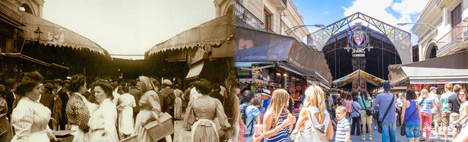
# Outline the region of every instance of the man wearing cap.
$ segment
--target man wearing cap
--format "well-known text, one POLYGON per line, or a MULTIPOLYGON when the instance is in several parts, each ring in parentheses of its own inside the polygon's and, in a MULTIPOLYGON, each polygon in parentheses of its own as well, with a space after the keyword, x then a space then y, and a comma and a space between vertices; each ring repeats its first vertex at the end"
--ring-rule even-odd
POLYGON ((159 98, 161 102, 161 108, 162 112, 166 112, 173 116, 174 112, 173 110, 175 101, 175 95, 173 90, 171 87, 172 83, 170 80, 166 79, 164 79, 162 84, 162 88, 159 92, 159 98))
POLYGON ((379 107, 379 120, 377 121, 382 121, 382 141, 385 142, 396 142, 396 129, 395 112, 395 108, 396 96, 391 93, 390 94, 391 87, 390 89, 390 85, 388 82, 384 82, 386 83, 383 83, 384 93, 378 95, 373 101, 374 105, 378 105, 379 107), (387 111, 388 107, 390 107, 388 114, 387 114, 384 119, 384 116, 387 111))
POLYGON ((434 123, 435 129, 435 131, 434 136, 438 137, 439 128, 440 120, 441 109, 440 106, 440 97, 437 93, 437 88, 433 86, 434 87, 430 87, 430 88, 429 98, 432 98, 434 101, 435 106, 431 109, 432 115, 432 119, 434 123))
POLYGON ((267 110, 269 105, 270 105, 271 101, 271 92, 268 90, 263 90, 263 92, 261 94, 261 99, 265 101, 263 101, 263 106, 261 106, 265 109, 263 110, 267 110))

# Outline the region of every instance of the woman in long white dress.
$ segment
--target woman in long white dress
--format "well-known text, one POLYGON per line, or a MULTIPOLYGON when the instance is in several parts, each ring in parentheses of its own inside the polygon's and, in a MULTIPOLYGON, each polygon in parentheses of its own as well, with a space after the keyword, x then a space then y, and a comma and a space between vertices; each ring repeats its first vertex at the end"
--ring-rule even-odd
POLYGON ((11 118, 12 124, 15 129, 16 134, 11 141, 14 142, 27 141, 39 141, 43 142, 46 141, 50 141, 50 139, 55 139, 51 129, 47 126, 51 117, 51 111, 45 106, 38 102, 42 89, 42 84, 36 81, 25 81, 18 86, 16 90, 16 94, 23 96, 12 113, 11 118))
POLYGON ((123 137, 127 137, 134 132, 134 127, 133 112, 133 108, 136 107, 136 103, 133 95, 129 94, 128 91, 129 89, 126 85, 123 89, 125 93, 120 96, 119 99, 118 103, 119 105, 118 107, 119 111, 118 118, 119 122, 118 124, 120 133, 121 133, 125 136, 123 137))
POLYGON ((91 112, 91 117, 88 123, 90 127, 90 141, 95 142, 115 142, 119 141, 116 128, 117 111, 116 107, 112 101, 113 97, 112 92, 112 87, 107 83, 102 81, 98 81, 93 83, 94 93, 96 100, 99 104, 96 110, 91 112))

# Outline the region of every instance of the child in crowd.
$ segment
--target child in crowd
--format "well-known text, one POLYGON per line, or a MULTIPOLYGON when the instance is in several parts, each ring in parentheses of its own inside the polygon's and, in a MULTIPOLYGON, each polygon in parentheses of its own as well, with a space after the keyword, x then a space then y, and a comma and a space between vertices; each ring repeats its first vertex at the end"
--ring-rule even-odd
POLYGON ((338 120, 336 133, 335 138, 335 142, 350 142, 350 126, 349 121, 345 118, 347 109, 343 106, 339 106, 336 110, 336 116, 337 120, 338 120))

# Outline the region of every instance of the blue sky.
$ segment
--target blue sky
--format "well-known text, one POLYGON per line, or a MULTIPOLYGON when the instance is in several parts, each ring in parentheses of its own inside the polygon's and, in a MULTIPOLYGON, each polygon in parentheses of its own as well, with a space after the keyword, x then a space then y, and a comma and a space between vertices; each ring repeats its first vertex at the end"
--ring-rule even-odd
MULTIPOLYGON (((343 18, 359 11, 365 14, 402 29, 410 32, 412 25, 406 26, 397 26, 396 23, 415 22, 419 13, 421 12, 429 0, 292 0, 298 11, 303 18, 304 24, 308 25, 313 24, 318 24, 329 25, 343 18)), ((412 40, 413 45, 417 44, 417 36, 413 35, 412 40)), ((312 27, 308 27, 311 33, 319 28, 312 27)))

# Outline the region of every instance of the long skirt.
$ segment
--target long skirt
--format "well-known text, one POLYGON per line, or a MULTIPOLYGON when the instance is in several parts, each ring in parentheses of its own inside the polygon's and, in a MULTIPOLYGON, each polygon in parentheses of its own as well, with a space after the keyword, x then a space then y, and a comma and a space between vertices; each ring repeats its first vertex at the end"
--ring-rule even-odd
MULTIPOLYGON (((47 133, 45 130, 43 131, 30 133, 29 136, 29 138, 25 141, 34 142, 32 141, 43 142, 49 142, 50 140, 47 135, 47 133)), ((15 135, 11 141, 11 142, 15 142, 19 141, 17 139, 17 135, 15 135)), ((22 139, 21 141, 23 141, 22 139)))
POLYGON ((73 141, 74 142, 89 142, 90 140, 89 134, 88 133, 84 133, 81 129, 79 129, 78 125, 71 125, 71 130, 73 130, 75 131, 71 134, 74 136, 73 141))
POLYGON ((133 112, 133 108, 131 107, 125 107, 119 114, 119 131, 124 134, 127 135, 132 134, 134 131, 134 127, 133 112))
POLYGON ((144 127, 144 123, 143 125, 142 122, 147 122, 152 116, 152 111, 146 110, 140 110, 140 111, 137 116, 136 119, 134 135, 137 135, 137 140, 140 142, 149 142, 153 141, 153 140, 148 132, 144 127))
POLYGON ((212 120, 204 119, 199 119, 192 127, 192 141, 195 142, 219 142, 219 137, 215 123, 214 124, 212 120))

